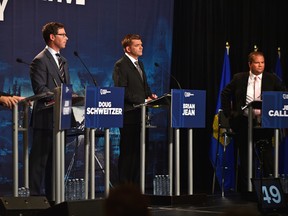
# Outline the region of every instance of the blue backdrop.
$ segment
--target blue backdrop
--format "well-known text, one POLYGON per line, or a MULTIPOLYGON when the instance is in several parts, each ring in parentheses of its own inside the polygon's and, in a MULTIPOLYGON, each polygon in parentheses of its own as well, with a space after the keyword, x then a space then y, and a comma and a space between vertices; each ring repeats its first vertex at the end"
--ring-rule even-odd
MULTIPOLYGON (((172 46, 173 10, 174 0, 89 0, 0 0, 0 30, 1 34, 0 41, 0 90, 8 93, 25 96, 33 96, 29 75, 29 65, 17 63, 15 59, 19 58, 29 64, 37 53, 46 46, 42 38, 41 29, 44 24, 51 21, 55 21, 63 23, 69 39, 66 48, 60 52, 68 59, 72 85, 75 92, 84 96, 85 86, 93 85, 93 81, 79 60, 73 53, 76 51, 87 66, 99 85, 105 87, 113 86, 112 75, 114 63, 124 54, 120 42, 123 36, 128 33, 136 33, 142 36, 144 48, 144 53, 142 58, 151 88, 156 94, 161 95, 169 91, 170 63, 172 46)), ((11 110, 0 108, 0 195, 12 194, 12 133, 11 110)), ((83 148, 78 148, 83 142, 83 137, 68 137, 67 146, 66 160, 72 171, 69 175, 80 175, 83 170, 83 148)), ((103 176, 103 141, 100 137, 97 141, 95 156, 98 165, 96 187, 100 192, 103 188, 102 180, 103 176)), ((119 151, 118 144, 118 129, 111 129, 112 160, 110 169, 115 173, 119 151)), ((157 164, 166 159, 163 155, 157 155, 158 150, 153 149, 152 162, 148 167, 148 172, 155 173, 159 167, 157 164)), ((150 147, 160 149, 166 138, 158 132, 151 135, 151 142, 162 144, 150 147)), ((161 110, 157 110, 154 120, 161 124, 161 110)), ((117 181, 116 176, 112 175, 111 180, 112 184, 117 181)), ((22 149, 21 141, 22 137, 19 133, 20 145, 20 156, 22 149)), ((21 157, 19 174, 22 178, 21 157)))

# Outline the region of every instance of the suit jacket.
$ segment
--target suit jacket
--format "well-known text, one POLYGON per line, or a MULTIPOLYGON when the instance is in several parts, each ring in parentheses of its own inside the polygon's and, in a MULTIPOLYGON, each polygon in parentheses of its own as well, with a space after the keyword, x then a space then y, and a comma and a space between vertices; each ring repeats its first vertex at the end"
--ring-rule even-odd
MULTIPOLYGON (((242 109, 246 104, 247 86, 248 84, 249 72, 242 72, 234 75, 230 83, 222 90, 221 95, 221 103, 224 114, 230 119, 233 125, 235 125, 235 120, 242 116, 244 111, 242 109), (232 100, 232 105, 230 104, 232 100)), ((285 91, 286 89, 284 85, 276 75, 268 72, 263 72, 262 79, 261 92, 266 91, 285 91)))
MULTIPOLYGON (((30 76, 33 90, 34 94, 39 94, 44 92, 53 91, 56 87, 60 87, 62 83, 70 84, 70 79, 68 71, 68 65, 67 60, 63 57, 64 66, 65 80, 61 79, 60 71, 51 53, 46 48, 40 52, 33 60, 30 67, 30 76)), ((52 129, 53 127, 53 111, 52 107, 48 108, 47 107, 46 103, 54 99, 52 98, 45 98, 34 102, 33 107, 31 123, 31 126, 35 128, 52 129)))
POLYGON ((147 82, 147 79, 143 64, 141 61, 138 61, 141 68, 143 72, 143 81, 136 67, 128 57, 125 55, 115 63, 113 75, 113 80, 116 87, 125 87, 124 102, 124 123, 140 123, 141 119, 141 111, 139 108, 135 109, 134 106, 145 102, 145 100, 147 97, 152 95, 150 88, 147 82))

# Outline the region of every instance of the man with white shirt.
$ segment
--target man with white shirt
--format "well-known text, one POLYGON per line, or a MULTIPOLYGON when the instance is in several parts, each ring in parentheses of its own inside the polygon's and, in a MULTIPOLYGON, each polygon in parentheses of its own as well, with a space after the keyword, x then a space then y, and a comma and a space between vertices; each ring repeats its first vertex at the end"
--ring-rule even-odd
MULTIPOLYGON (((46 195, 47 199, 52 201, 52 157, 53 135, 53 108, 46 105, 53 103, 53 97, 49 98, 41 99, 33 103, 33 107, 31 125, 33 129, 33 141, 29 161, 29 186, 31 195, 46 195), (43 183, 45 186, 45 190, 43 190, 43 183)), ((59 63, 58 56, 55 54, 60 54, 60 50, 66 47, 66 45, 68 38, 63 24, 55 22, 50 22, 43 26, 42 31, 43 38, 46 44, 46 46, 33 60, 30 66, 30 77, 34 94, 38 94, 46 92, 53 91, 55 87, 60 87, 62 83, 70 84, 70 79, 68 71, 68 62, 64 57, 60 55, 62 67, 59 63)))
MULTIPOLYGON (((231 128, 236 134, 234 139, 236 147, 239 148, 240 161, 239 178, 238 184, 239 182, 240 191, 246 192, 248 188, 247 182, 248 170, 248 123, 247 110, 243 110, 241 109, 253 100, 261 100, 261 93, 264 91, 284 91, 287 89, 276 75, 265 71, 265 59, 262 52, 255 51, 248 54, 248 60, 249 72, 236 73, 229 84, 222 90, 221 97, 221 104, 225 116, 229 118, 231 128)), ((271 173, 273 173, 273 151, 272 140, 274 129, 254 128, 253 131, 253 144, 257 143, 257 141, 262 140, 265 145, 262 152, 263 154, 263 176, 267 176, 271 173)), ((259 119, 261 114, 259 110, 255 110, 253 117, 255 126, 260 123, 259 119)))

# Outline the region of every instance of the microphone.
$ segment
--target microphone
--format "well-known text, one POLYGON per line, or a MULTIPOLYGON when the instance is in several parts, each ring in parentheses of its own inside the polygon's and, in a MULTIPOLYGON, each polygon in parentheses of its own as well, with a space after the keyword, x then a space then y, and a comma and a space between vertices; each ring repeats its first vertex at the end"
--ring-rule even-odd
POLYGON ((74 51, 74 55, 78 58, 79 58, 80 61, 87 71, 91 77, 95 86, 98 87, 99 86, 95 79, 94 78, 89 70, 86 65, 82 60, 78 54, 78 52, 76 51, 74 51))
MULTIPOLYGON (((175 81, 179 89, 183 89, 182 88, 180 84, 176 78, 170 73, 170 77, 175 81)), ((160 65, 156 62, 154 63, 155 67, 159 67, 160 65)))
POLYGON ((25 64, 30 66, 30 64, 24 61, 20 58, 16 58, 16 62, 25 64))

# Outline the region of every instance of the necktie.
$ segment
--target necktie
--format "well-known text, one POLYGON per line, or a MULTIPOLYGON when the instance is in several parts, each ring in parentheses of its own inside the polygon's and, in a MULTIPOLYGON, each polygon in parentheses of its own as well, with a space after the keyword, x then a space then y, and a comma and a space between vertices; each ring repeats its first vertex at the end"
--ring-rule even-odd
POLYGON ((61 57, 59 53, 56 54, 56 55, 58 59, 59 69, 60 73, 60 77, 61 76, 63 80, 65 80, 64 65, 63 59, 61 57))
POLYGON ((139 65, 138 61, 135 61, 135 64, 138 71, 143 81, 143 72, 139 65))
MULTIPOLYGON (((261 91, 260 84, 260 80, 258 76, 255 76, 254 79, 254 100, 260 100, 261 98, 261 91)), ((254 112, 256 116, 260 116, 261 114, 261 110, 259 109, 255 109, 254 112)))

